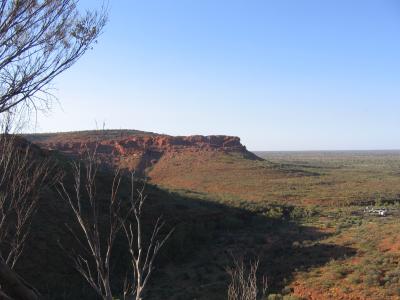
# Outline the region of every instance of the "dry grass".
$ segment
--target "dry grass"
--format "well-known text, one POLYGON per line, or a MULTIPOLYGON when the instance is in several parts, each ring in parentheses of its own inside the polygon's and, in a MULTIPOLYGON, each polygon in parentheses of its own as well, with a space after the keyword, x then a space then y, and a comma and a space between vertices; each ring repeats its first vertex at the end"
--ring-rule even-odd
MULTIPOLYGON (((311 211, 309 219, 308 214, 292 212, 294 220, 301 215, 297 220, 303 225, 314 229, 314 239, 312 234, 307 238, 299 236, 299 241, 293 241, 293 248, 302 250, 294 253, 298 260, 310 260, 307 267, 294 270, 292 279, 286 282, 297 296, 309 299, 400 299, 400 241, 397 234, 400 230, 398 221, 400 193, 400 152, 348 152, 340 153, 271 153, 263 154, 267 161, 251 161, 232 154, 211 153, 201 155, 181 153, 172 157, 164 157, 150 172, 151 179, 161 186, 176 190, 181 194, 212 198, 217 201, 248 209, 250 200, 254 207, 265 208, 268 203, 283 203, 305 207, 311 211), (395 215, 384 218, 362 215, 361 210, 367 204, 388 205, 395 215), (329 252, 330 247, 348 249, 352 249, 342 254, 329 252), (318 256, 331 257, 326 263, 318 263, 318 256), (316 258, 313 265, 313 258, 309 258, 310 252, 316 258)), ((264 249, 269 252, 280 244, 283 250, 291 253, 283 244, 282 240, 272 238, 290 234, 284 232, 274 232, 264 243, 264 249)), ((270 209, 266 216, 279 218, 283 216, 275 209, 270 209)), ((270 264, 280 264, 278 258, 270 264)))
POLYGON ((355 255, 332 260, 323 266, 312 268, 304 272, 298 272, 291 284, 296 295, 303 296, 312 295, 313 299, 400 299, 400 251, 397 233, 400 229, 397 216, 391 216, 384 218, 359 215, 359 222, 351 224, 345 220, 352 217, 352 209, 348 209, 339 220, 333 217, 330 221, 326 219, 321 225, 334 224, 334 226, 343 228, 335 234, 319 242, 349 247, 355 249, 355 255), (340 225, 347 223, 345 227, 340 225))
POLYGON ((261 154, 267 161, 255 161, 246 159, 237 154, 215 153, 189 153, 184 152, 164 156, 149 173, 153 182, 162 186, 173 189, 185 189, 205 193, 221 200, 234 201, 247 201, 287 203, 301 205, 345 206, 350 204, 365 203, 372 201, 392 201, 397 200, 400 193, 400 153, 395 152, 327 153, 267 153, 261 154))

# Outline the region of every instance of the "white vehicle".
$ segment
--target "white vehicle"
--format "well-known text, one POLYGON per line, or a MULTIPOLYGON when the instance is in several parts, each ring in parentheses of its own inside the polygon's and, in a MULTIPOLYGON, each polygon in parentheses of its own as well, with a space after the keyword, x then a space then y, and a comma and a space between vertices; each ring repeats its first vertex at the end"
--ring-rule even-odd
POLYGON ((378 208, 370 207, 366 207, 364 210, 365 213, 368 213, 372 215, 385 216, 386 216, 388 211, 387 212, 387 208, 378 208))

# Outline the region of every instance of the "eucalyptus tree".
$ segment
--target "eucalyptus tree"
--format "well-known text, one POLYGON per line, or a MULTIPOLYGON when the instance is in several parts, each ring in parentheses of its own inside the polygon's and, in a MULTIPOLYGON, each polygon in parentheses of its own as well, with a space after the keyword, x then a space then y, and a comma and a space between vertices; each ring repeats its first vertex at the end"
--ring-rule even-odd
POLYGON ((49 108, 53 98, 51 81, 75 64, 94 44, 101 33, 107 21, 107 13, 103 7, 96 11, 81 12, 78 7, 78 0, 0 0, 0 121, 2 121, 0 144, 0 248, 0 299, 41 299, 40 293, 25 281, 14 271, 14 267, 22 253, 29 230, 31 221, 38 204, 37 196, 44 179, 48 173, 48 166, 33 160, 31 147, 22 145, 10 132, 10 128, 16 127, 10 120, 18 120, 20 114, 49 108))

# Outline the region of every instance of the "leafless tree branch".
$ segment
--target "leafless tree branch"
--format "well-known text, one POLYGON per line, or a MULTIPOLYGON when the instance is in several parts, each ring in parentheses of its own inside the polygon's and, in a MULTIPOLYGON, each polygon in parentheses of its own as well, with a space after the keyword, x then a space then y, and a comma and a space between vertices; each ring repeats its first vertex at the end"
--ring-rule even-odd
POLYGON ((113 245, 120 231, 124 232, 128 242, 128 250, 131 257, 131 264, 127 263, 127 271, 122 294, 125 299, 131 298, 142 299, 144 290, 154 269, 154 261, 159 251, 172 234, 172 229, 160 239, 160 232, 165 224, 159 217, 154 226, 150 239, 146 246, 143 238, 142 213, 143 206, 146 199, 144 185, 139 189, 135 189, 135 178, 131 173, 131 191, 129 201, 123 201, 119 195, 122 174, 117 170, 114 175, 109 201, 105 212, 100 210, 99 198, 96 192, 96 180, 98 169, 96 146, 93 151, 87 149, 84 162, 73 162, 74 186, 74 192, 69 191, 63 181, 60 181, 58 190, 60 195, 69 205, 77 221, 82 234, 79 234, 70 227, 68 227, 74 238, 83 250, 84 254, 79 254, 75 251, 66 249, 62 247, 74 263, 75 267, 102 299, 109 300, 113 299, 113 294, 111 288, 111 262, 113 245), (102 224, 107 228, 100 228, 100 217, 102 224))
POLYGON ((24 249, 25 243, 29 234, 32 220, 38 206, 40 192, 47 182, 48 175, 51 171, 49 159, 37 157, 40 155, 32 147, 29 143, 14 134, 10 134, 8 131, 11 126, 7 121, 11 120, 7 118, 2 125, 2 132, 0 135, 0 251, 0 283, 2 292, 10 296, 21 297, 20 299, 37 299, 39 294, 36 290, 25 283, 13 270, 24 249))
POLYGON ((160 238, 160 232, 165 225, 160 216, 154 225, 150 239, 146 248, 143 238, 142 213, 142 209, 147 197, 144 194, 145 186, 136 190, 137 197, 135 197, 133 182, 133 174, 131 175, 132 179, 130 203, 135 222, 123 222, 122 224, 129 247, 129 252, 131 256, 131 264, 133 271, 134 279, 129 283, 127 279, 124 291, 124 300, 129 296, 134 296, 136 300, 141 300, 143 296, 143 292, 149 280, 154 269, 154 263, 159 251, 170 237, 174 230, 174 228, 169 231, 164 237, 160 238))
POLYGON ((234 258, 234 265, 232 268, 228 268, 227 271, 231 279, 231 281, 228 287, 228 300, 250 300, 265 299, 266 294, 268 287, 267 278, 263 277, 261 288, 260 291, 257 280, 257 272, 259 264, 259 259, 250 264, 249 268, 246 267, 243 261, 238 259, 234 258), (259 294, 261 294, 261 298, 258 298, 259 294))

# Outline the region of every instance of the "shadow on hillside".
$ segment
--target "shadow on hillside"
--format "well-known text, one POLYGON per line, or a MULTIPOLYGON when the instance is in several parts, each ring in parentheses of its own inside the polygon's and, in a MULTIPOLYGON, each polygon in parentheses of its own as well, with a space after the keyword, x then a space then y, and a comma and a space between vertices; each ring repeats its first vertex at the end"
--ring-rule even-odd
MULTIPOLYGON (((291 278, 294 271, 324 265, 332 259, 338 259, 356 254, 353 248, 317 243, 321 239, 326 238, 329 234, 288 221, 284 214, 279 218, 270 217, 259 212, 254 212, 166 191, 154 186, 147 186, 147 193, 149 197, 145 206, 147 225, 151 224, 156 217, 162 214, 169 225, 177 227, 175 232, 162 252, 158 260, 159 269, 155 272, 146 299, 225 299, 228 280, 225 269, 232 264, 232 254, 237 257, 243 256, 247 259, 261 258, 261 272, 268 275, 271 290, 280 290, 291 278)), ((74 223, 67 205, 60 200, 54 189, 48 189, 43 196, 42 203, 34 222, 30 239, 18 268, 19 273, 40 290, 49 299, 97 299, 89 287, 71 266, 71 262, 62 252, 56 242, 60 240, 72 244, 71 238, 66 234, 65 223, 74 223)), ((114 271, 119 274, 113 281, 115 289, 119 289, 125 273, 123 272, 127 257, 123 250, 125 241, 119 240, 114 250, 115 259, 114 271)), ((108 191, 106 187, 111 185, 112 176, 101 173, 98 193, 106 202, 108 191)))
POLYGON ((159 161, 164 154, 163 152, 159 151, 146 150, 140 158, 140 159, 135 168, 136 173, 138 176, 145 177, 146 175, 146 169, 152 167, 155 163, 159 161))
MULTIPOLYGON (((248 210, 215 203, 210 201, 184 197, 178 194, 172 193, 176 210, 180 209, 187 212, 182 214, 178 222, 177 233, 171 241, 164 254, 168 259, 163 266, 163 272, 158 272, 159 279, 158 283, 162 282, 164 286, 152 289, 151 300, 161 296, 167 299, 225 299, 228 280, 225 269, 232 264, 232 256, 249 261, 260 258, 260 274, 267 274, 271 292, 279 291, 291 280, 294 272, 324 265, 333 259, 339 259, 355 255, 356 251, 352 248, 331 244, 324 244, 319 242, 332 234, 320 231, 316 228, 300 225, 288 219, 289 212, 284 211, 280 218, 267 216, 260 213, 263 209, 252 212, 248 210), (185 233, 180 234, 180 230, 185 233)), ((162 194, 166 191, 156 190, 162 194)))

